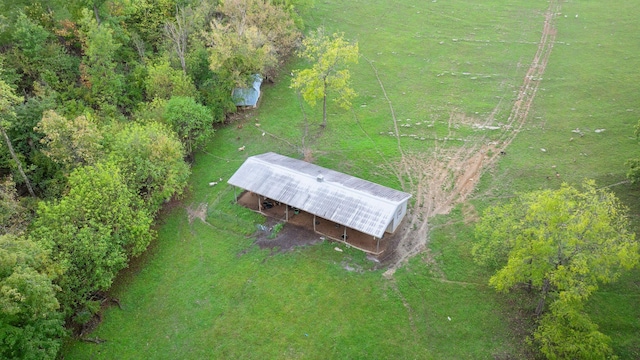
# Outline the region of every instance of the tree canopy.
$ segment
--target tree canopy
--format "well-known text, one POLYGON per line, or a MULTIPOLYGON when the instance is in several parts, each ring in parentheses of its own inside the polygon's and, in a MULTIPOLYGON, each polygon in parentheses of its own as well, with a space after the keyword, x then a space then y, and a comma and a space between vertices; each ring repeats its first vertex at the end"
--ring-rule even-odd
POLYGON ((46 251, 36 243, 24 237, 19 237, 9 234, 0 235, 0 335, 0 357, 7 359, 55 359, 63 337, 65 333, 62 314, 58 313, 59 305, 56 295, 58 289, 51 281, 56 272, 52 263, 46 251))
POLYGON ((86 305, 95 292, 108 289, 118 271, 126 267, 129 258, 141 254, 146 248, 154 235, 150 227, 152 220, 138 199, 127 187, 119 169, 113 163, 100 163, 95 165, 76 168, 69 176, 69 191, 61 200, 40 204, 32 235, 38 242, 51 252, 52 259, 63 267, 64 273, 56 282, 62 289, 59 298, 63 309, 67 315, 73 314, 86 305))
MULTIPOLYGON (((566 330, 572 327, 584 329, 579 333, 593 340, 593 326, 585 325, 587 317, 577 309, 597 289, 599 284, 615 281, 623 271, 636 266, 639 260, 639 247, 634 234, 627 230, 628 224, 624 208, 613 194, 603 189, 596 189, 594 181, 585 181, 582 192, 564 183, 559 190, 546 190, 521 195, 508 204, 492 207, 486 210, 476 228, 477 241, 472 250, 477 263, 494 265, 498 270, 490 279, 489 284, 503 293, 520 284, 525 284, 537 290, 539 297, 536 315, 543 313, 547 299, 553 300, 552 312, 544 316, 535 337, 544 344, 545 354, 562 353, 557 346, 573 346, 577 340, 586 342, 586 338, 567 337, 578 332, 566 330), (570 321, 573 318, 575 322, 563 325, 557 321, 570 321), (562 341, 557 340, 562 335, 562 341)), ((598 335, 598 339, 607 339, 598 335)))

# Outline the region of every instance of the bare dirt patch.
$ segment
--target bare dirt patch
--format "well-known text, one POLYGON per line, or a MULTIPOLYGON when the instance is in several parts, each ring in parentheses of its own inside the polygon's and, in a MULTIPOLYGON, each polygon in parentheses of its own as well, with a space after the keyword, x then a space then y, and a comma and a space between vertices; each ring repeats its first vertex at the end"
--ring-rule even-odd
POLYGON ((259 229, 255 235, 256 239, 254 244, 259 246, 262 249, 270 249, 273 253, 290 251, 299 246, 306 246, 316 244, 324 241, 320 235, 307 228, 287 223, 275 237, 271 238, 272 229, 279 222, 275 219, 267 217, 267 222, 263 225, 265 229, 259 229))
MULTIPOLYGON (((554 44, 556 35, 554 21, 560 9, 560 3, 556 0, 551 0, 545 13, 541 39, 531 64, 524 77, 506 123, 496 130, 500 132, 497 140, 491 141, 485 136, 480 135, 458 147, 441 140, 436 140, 433 154, 409 153, 403 150, 394 110, 373 63, 369 60, 386 99, 389 104, 401 159, 397 164, 386 164, 391 172, 397 175, 404 190, 413 194, 415 203, 401 230, 398 245, 393 253, 384 262, 390 264, 385 276, 389 277, 408 259, 426 250, 429 229, 428 221, 432 216, 447 213, 457 204, 464 201, 474 190, 483 171, 494 164, 523 127, 536 94, 554 44)), ((483 121, 474 120, 477 126, 491 126, 498 107, 483 121)), ((459 120, 460 116, 452 112, 449 123, 459 120)), ((425 261, 430 262, 428 252, 425 261)))
POLYGON ((191 205, 186 208, 189 224, 192 224, 195 219, 200 219, 203 223, 208 223, 206 220, 208 205, 207 203, 201 203, 196 206, 191 205))

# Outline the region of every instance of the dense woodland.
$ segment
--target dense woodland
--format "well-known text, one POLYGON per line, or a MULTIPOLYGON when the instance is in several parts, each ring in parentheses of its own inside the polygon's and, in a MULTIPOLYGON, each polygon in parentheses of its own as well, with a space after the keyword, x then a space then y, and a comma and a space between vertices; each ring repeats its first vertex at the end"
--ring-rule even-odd
POLYGON ((300 43, 302 24, 299 14, 310 6, 308 1, 265 0, 149 0, 0 1, 0 129, 3 136, 0 155, 0 358, 55 359, 65 336, 81 333, 84 325, 97 313, 117 272, 126 267, 131 258, 140 255, 154 238, 153 221, 163 203, 184 192, 195 152, 214 135, 214 126, 236 109, 231 94, 233 87, 245 85, 256 72, 272 78, 281 64, 300 43))

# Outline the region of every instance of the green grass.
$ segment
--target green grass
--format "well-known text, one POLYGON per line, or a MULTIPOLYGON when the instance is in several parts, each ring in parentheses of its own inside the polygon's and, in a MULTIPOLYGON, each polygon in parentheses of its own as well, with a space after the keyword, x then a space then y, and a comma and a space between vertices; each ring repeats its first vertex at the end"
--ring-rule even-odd
MULTIPOLYGON (((624 161, 638 153, 638 142, 631 136, 639 115, 637 96, 640 91, 640 36, 637 27, 638 9, 623 0, 564 2, 557 23, 557 40, 528 121, 498 163, 486 172, 469 202, 455 208, 449 215, 432 218, 429 251, 413 259, 388 281, 362 253, 349 248, 342 253, 334 251, 335 243, 323 243, 278 255, 253 247, 251 235, 263 218, 232 203, 235 190, 224 183, 248 156, 271 151, 302 158, 305 110, 310 131, 304 142, 318 164, 400 189, 399 181, 385 164, 399 158, 397 139, 386 134, 394 129, 389 106, 374 72, 375 67, 400 122, 413 125, 401 128, 403 150, 430 154, 435 142, 414 140, 409 135, 428 138, 448 136, 473 139, 476 133, 472 126, 497 108, 496 124, 505 122, 523 77, 537 48, 547 1, 319 1, 306 20, 310 29, 322 25, 358 41, 363 58, 352 70, 357 97, 351 112, 330 104, 328 129, 320 132, 321 109, 303 106, 289 86, 289 71, 304 64, 291 62, 275 84, 266 86, 260 108, 243 116, 241 129, 235 123, 220 129, 206 151, 197 155, 186 199, 163 215, 157 242, 117 279, 111 294, 121 300, 123 311, 115 307, 105 310, 103 323, 91 336, 109 340, 99 345, 71 341, 64 350, 65 359, 200 359, 204 358, 405 359, 522 358, 530 355, 522 337, 532 324, 518 309, 525 299, 497 294, 486 285, 490 272, 474 264, 470 254, 474 219, 489 205, 505 201, 516 192, 558 187, 562 180, 578 185, 585 178, 594 178, 602 187, 625 181, 624 161), (207 225, 197 220, 189 224, 185 208, 207 203, 207 225), (448 123, 452 113, 458 121, 451 128, 448 123), (583 138, 570 130, 583 129, 583 138), (209 181, 224 181, 210 188, 209 181), (346 271, 346 264, 360 271, 346 271)), ((637 270, 596 294, 588 306, 591 317, 613 340, 614 349, 623 359, 640 357, 640 312, 638 304, 637 270)), ((611 188, 629 206, 638 227, 638 188, 624 183, 611 188)))

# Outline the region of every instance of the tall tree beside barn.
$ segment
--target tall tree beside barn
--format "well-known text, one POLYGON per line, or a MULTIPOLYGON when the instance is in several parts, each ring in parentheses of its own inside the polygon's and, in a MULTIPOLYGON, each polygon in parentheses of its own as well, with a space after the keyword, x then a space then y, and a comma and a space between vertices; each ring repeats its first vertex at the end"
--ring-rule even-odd
POLYGON ((326 35, 324 28, 320 28, 316 31, 311 33, 303 42, 303 49, 299 52, 299 56, 307 60, 312 64, 311 68, 294 71, 291 87, 300 92, 305 101, 313 107, 320 98, 323 103, 323 120, 322 127, 326 127, 327 121, 327 95, 328 91, 335 93, 335 100, 341 107, 348 109, 351 105, 351 100, 357 95, 351 86, 351 75, 347 65, 358 62, 359 51, 357 42, 353 43, 345 39, 343 34, 326 35))

